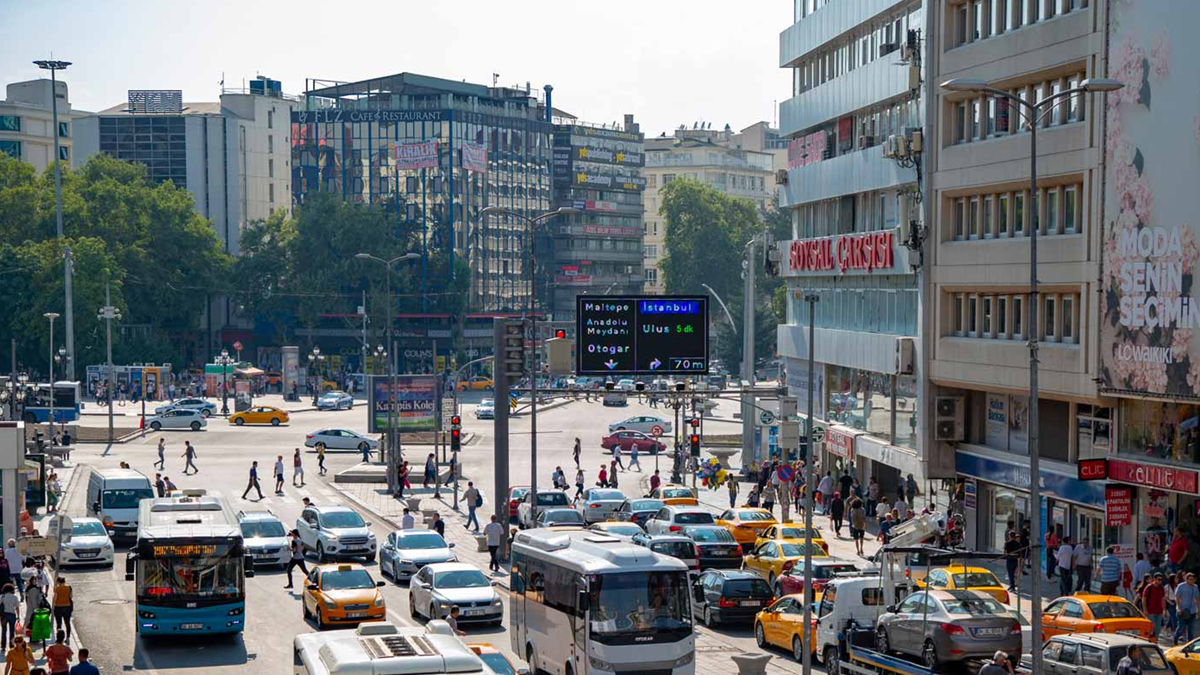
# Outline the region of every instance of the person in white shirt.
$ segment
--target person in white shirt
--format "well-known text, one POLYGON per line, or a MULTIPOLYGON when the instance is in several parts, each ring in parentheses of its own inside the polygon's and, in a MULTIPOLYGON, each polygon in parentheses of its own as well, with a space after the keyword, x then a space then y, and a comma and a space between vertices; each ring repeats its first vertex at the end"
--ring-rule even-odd
POLYGON ((498 558, 498 553, 504 534, 504 527, 497 520, 496 516, 492 515, 490 521, 483 529, 490 557, 489 568, 492 572, 497 573, 502 572, 498 558))
POLYGON ((901 522, 902 521, 906 520, 908 516, 909 507, 906 501, 902 499, 897 499, 893 506, 894 510, 898 511, 901 522))
POLYGON ((410 530, 415 528, 415 520, 409 509, 405 507, 403 514, 401 525, 401 530, 410 530))
POLYGON ((1069 537, 1064 537, 1060 546, 1056 554, 1057 570, 1060 577, 1060 595, 1067 596, 1073 592, 1072 583, 1074 559, 1074 547, 1071 545, 1069 537))

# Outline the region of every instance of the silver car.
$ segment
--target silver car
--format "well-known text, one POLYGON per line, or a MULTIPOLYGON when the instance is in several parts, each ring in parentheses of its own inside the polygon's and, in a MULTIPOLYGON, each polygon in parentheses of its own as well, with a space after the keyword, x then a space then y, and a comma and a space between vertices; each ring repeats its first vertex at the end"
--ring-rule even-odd
POLYGON ((618 489, 600 488, 589 488, 584 491, 582 499, 579 503, 579 509, 588 524, 609 520, 628 498, 618 489))
POLYGON ((200 412, 204 417, 208 417, 216 413, 217 405, 202 398, 191 397, 178 399, 166 405, 155 407, 155 413, 160 414, 169 410, 185 409, 186 410, 194 410, 200 412))
POLYGON ((876 630, 876 648, 882 653, 895 652, 919 656, 928 668, 938 671, 942 664, 991 657, 998 649, 1014 655, 1022 652, 1021 626, 1007 608, 988 595, 975 591, 955 590, 951 591, 920 591, 909 596, 898 606, 891 606, 879 619, 876 630))
POLYGON ((457 556, 450 550, 456 544, 446 542, 442 536, 431 530, 426 529, 397 530, 389 534, 380 548, 379 559, 381 575, 390 576, 398 582, 408 580, 426 565, 436 563, 457 562, 457 556))
POLYGON ((313 448, 324 446, 327 450, 338 449, 345 449, 361 451, 365 448, 375 450, 378 445, 378 441, 357 432, 346 429, 322 429, 306 435, 305 446, 313 448))
POLYGON ((348 410, 353 408, 354 402, 353 397, 346 393, 341 391, 331 391, 322 395, 317 401, 316 409, 321 410, 348 410))
POLYGON ((239 525, 242 535, 246 554, 252 556, 255 566, 275 565, 286 566, 291 558, 290 542, 283 524, 271 511, 241 511, 238 516, 239 525))
MULTIPOLYGON (((62 567, 69 565, 101 565, 112 567, 114 560, 114 545, 105 527, 99 519, 90 517, 76 517, 69 519, 63 518, 63 535, 58 553, 54 558, 56 565, 62 567), (70 532, 65 531, 69 520, 70 532)), ((47 537, 52 542, 58 538, 59 519, 55 518, 50 521, 47 537)))
POLYGON ((648 435, 657 436, 672 433, 672 423, 659 417, 643 415, 635 416, 610 424, 608 428, 610 434, 622 430, 632 430, 641 432, 648 435))
POLYGON ((502 601, 487 576, 476 567, 465 563, 437 563, 423 567, 411 580, 409 597, 410 611, 413 617, 423 616, 429 619, 441 619, 448 615, 453 606, 460 607, 459 624, 485 622, 500 625, 503 615, 502 601))
POLYGON ((165 429, 189 429, 193 431, 199 431, 207 426, 208 420, 198 410, 180 409, 170 409, 163 412, 146 418, 145 426, 155 431, 165 429))

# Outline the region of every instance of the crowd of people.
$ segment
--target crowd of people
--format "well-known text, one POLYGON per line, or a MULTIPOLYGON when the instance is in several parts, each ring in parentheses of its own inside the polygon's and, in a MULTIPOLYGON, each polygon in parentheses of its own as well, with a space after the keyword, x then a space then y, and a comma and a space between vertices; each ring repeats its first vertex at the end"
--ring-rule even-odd
POLYGON ((69 645, 72 629, 71 623, 74 607, 73 589, 62 573, 53 579, 44 561, 22 555, 15 539, 9 539, 0 558, 0 640, 5 656, 5 675, 33 675, 42 674, 99 675, 96 667, 88 661, 88 649, 80 649, 78 655, 69 645), (34 647, 40 644, 40 657, 36 655, 34 647), (44 666, 37 665, 39 658, 44 661, 44 666))

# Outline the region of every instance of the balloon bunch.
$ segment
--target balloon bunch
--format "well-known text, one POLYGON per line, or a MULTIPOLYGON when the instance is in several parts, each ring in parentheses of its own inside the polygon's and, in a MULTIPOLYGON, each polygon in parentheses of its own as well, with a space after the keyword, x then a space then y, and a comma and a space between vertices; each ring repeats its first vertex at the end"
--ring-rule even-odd
POLYGON ((714 490, 718 489, 727 479, 729 475, 718 459, 714 457, 700 464, 697 475, 701 480, 702 485, 706 486, 714 490))

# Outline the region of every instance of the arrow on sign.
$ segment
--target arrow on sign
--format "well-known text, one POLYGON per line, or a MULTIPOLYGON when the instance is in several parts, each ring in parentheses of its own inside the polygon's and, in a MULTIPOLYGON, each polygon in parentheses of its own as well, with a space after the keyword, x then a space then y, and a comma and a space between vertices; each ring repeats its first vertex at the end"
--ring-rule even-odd
POLYGON ((607 366, 607 368, 611 370, 614 369, 617 364, 618 363, 611 359, 606 362, 603 364, 607 366))
POLYGON ((655 370, 661 366, 662 362, 656 357, 649 365, 650 370, 655 370))

